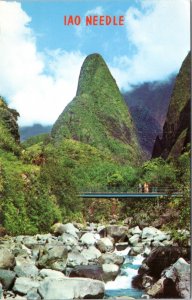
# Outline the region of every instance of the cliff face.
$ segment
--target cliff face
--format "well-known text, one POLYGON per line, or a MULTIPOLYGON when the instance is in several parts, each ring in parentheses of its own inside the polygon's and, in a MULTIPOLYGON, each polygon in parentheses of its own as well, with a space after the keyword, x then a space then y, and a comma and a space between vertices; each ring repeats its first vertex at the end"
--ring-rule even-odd
POLYGON ((140 85, 134 86, 132 90, 123 94, 125 100, 127 104, 136 127, 137 135, 141 146, 147 157, 150 158, 152 153, 155 140, 157 135, 161 135, 163 131, 163 127, 165 120, 174 84, 175 80, 175 75, 167 81, 163 82, 154 81, 156 82, 147 82, 140 85))
POLYGON ((190 89, 191 67, 191 53, 189 53, 185 59, 182 65, 178 75, 176 79, 167 115, 163 129, 163 135, 161 139, 157 136, 153 151, 152 157, 154 158, 160 156, 164 158, 173 157, 177 157, 184 151, 186 146, 190 141, 190 114, 191 110, 190 105, 190 89))
POLYGON ((92 54, 86 58, 81 69, 76 96, 68 106, 64 110, 54 125, 51 134, 54 140, 57 141, 64 139, 73 139, 91 145, 112 155, 118 160, 124 161, 137 162, 140 157, 140 148, 137 139, 133 122, 128 109, 114 79, 111 74, 106 64, 101 56, 97 54, 92 54))

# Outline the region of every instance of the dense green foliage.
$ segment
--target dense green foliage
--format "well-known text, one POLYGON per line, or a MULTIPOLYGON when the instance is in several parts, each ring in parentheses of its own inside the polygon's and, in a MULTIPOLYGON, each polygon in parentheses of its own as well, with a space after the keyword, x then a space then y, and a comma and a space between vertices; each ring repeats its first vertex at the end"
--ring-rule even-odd
POLYGON ((81 69, 76 97, 72 101, 64 110, 54 125, 52 131, 52 136, 56 143, 60 141, 64 138, 77 140, 90 145, 114 157, 119 161, 128 162, 132 165, 138 163, 141 157, 140 150, 135 131, 134 125, 127 107, 114 79, 111 74, 106 64, 100 55, 94 54, 87 57, 81 69))

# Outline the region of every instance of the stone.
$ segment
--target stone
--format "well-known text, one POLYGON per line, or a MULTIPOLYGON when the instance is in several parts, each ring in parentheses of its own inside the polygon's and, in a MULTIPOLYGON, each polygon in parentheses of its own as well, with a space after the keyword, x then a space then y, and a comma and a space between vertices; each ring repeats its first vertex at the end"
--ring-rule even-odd
POLYGON ((183 258, 179 258, 169 269, 165 271, 165 275, 167 279, 168 278, 172 279, 172 281, 176 283, 176 289, 180 297, 189 299, 190 293, 190 264, 187 263, 183 258))
POLYGON ((154 227, 150 226, 151 227, 145 227, 142 232, 142 239, 149 238, 155 239, 153 238, 156 237, 158 235, 162 234, 162 232, 154 227))
POLYGON ((44 279, 43 282, 42 281, 38 290, 42 298, 47 300, 70 299, 86 298, 90 299, 94 298, 96 299, 103 298, 104 292, 105 290, 104 283, 100 281, 84 278, 67 278, 63 279, 56 279, 58 280, 50 279, 44 279))
POLYGON ((77 246, 78 244, 78 240, 72 235, 67 233, 63 233, 59 238, 59 241, 62 241, 64 245, 73 246, 77 246))
POLYGON ((30 290, 34 288, 38 288, 39 286, 39 282, 34 280, 30 278, 22 277, 20 277, 16 279, 13 289, 13 291, 17 292, 23 295, 26 295, 30 290))
POLYGON ((55 278, 64 278, 65 276, 62 272, 50 269, 42 269, 41 271, 40 269, 39 275, 43 278, 49 277, 57 279, 55 278))
POLYGON ((87 249, 83 249, 83 251, 81 253, 84 257, 86 259, 89 261, 93 261, 92 262, 96 260, 101 256, 101 252, 94 246, 91 246, 87 249))
POLYGON ((76 277, 87 278, 94 279, 102 281, 104 280, 104 273, 102 267, 103 266, 97 265, 89 265, 87 266, 77 266, 71 270, 70 274, 69 272, 69 277, 76 277))
POLYGON ((134 256, 135 256, 142 253, 144 250, 144 245, 142 243, 138 243, 137 245, 132 247, 129 253, 129 255, 134 256))
POLYGON ((134 246, 136 246, 139 241, 140 237, 140 235, 139 234, 135 234, 130 238, 129 239, 129 243, 134 246))
POLYGON ((153 241, 152 244, 153 247, 163 247, 164 245, 165 244, 161 242, 156 240, 157 241, 153 241))
POLYGON ((63 224, 59 223, 57 223, 53 225, 51 229, 54 234, 57 235, 62 235, 63 233, 67 233, 75 237, 76 238, 78 238, 79 230, 79 229, 75 227, 72 223, 63 224))
POLYGON ((74 251, 68 254, 67 262, 67 266, 70 267, 74 267, 80 265, 88 265, 88 261, 82 254, 77 251, 74 251))
POLYGON ((83 235, 80 240, 82 244, 88 246, 92 246, 96 244, 96 239, 94 234, 89 232, 88 232, 84 234, 83 235))
POLYGON ((66 267, 68 252, 65 246, 61 245, 63 246, 54 246, 50 249, 45 252, 39 259, 36 263, 37 267, 43 268, 47 268, 56 270, 60 271, 64 271, 66 267))
POLYGON ((36 237, 34 236, 25 236, 23 239, 23 243, 27 248, 31 249, 38 244, 40 243, 38 242, 36 237))
POLYGON ((164 282, 165 278, 160 278, 159 280, 148 289, 147 290, 147 294, 152 297, 156 297, 160 295, 161 294, 163 294, 164 288, 164 282))
POLYGON ((0 249, 0 268, 3 269, 10 269, 14 267, 15 265, 16 264, 14 255, 7 249, 6 248, 4 249, 0 249))
POLYGON ((128 246, 129 245, 128 242, 123 242, 121 243, 116 243, 115 246, 117 251, 121 251, 126 249, 128 246))
POLYGON ((158 234, 158 235, 154 237, 154 241, 160 241, 161 242, 166 240, 170 240, 171 239, 170 235, 164 234, 166 233, 160 233, 162 234, 158 234))
POLYGON ((39 294, 38 293, 36 288, 32 288, 27 294, 27 300, 41 300, 41 298, 39 294))
POLYGON ((135 226, 137 227, 134 227, 130 229, 129 228, 129 233, 131 233, 133 235, 138 234, 140 236, 142 232, 142 230, 138 227, 140 226, 135 226))
POLYGON ((0 299, 3 299, 3 288, 1 282, 0 285, 0 299))
POLYGON ((13 285, 16 275, 16 273, 12 271, 8 270, 0 269, 0 281, 2 284, 4 289, 10 289, 13 285))
POLYGON ((124 257, 122 256, 120 256, 115 253, 104 253, 106 254, 102 254, 99 258, 99 260, 98 260, 100 264, 111 264, 122 265, 124 261, 124 257))
POLYGON ((107 237, 103 238, 102 238, 97 242, 97 246, 99 250, 103 253, 108 252, 110 252, 114 250, 114 246, 112 240, 107 237))
POLYGON ((107 226, 106 229, 107 235, 108 235, 114 238, 116 244, 117 241, 118 242, 124 242, 125 239, 127 235, 128 231, 128 227, 126 226, 110 225, 111 226, 107 226))
POLYGON ((14 270, 18 277, 25 277, 34 278, 38 276, 39 271, 38 269, 35 265, 31 264, 26 264, 28 265, 24 265, 16 266, 14 269, 14 270))
POLYGON ((103 264, 102 267, 104 274, 104 276, 103 277, 105 282, 110 281, 116 280, 115 279, 119 273, 120 268, 119 267, 118 265, 112 264, 103 264))

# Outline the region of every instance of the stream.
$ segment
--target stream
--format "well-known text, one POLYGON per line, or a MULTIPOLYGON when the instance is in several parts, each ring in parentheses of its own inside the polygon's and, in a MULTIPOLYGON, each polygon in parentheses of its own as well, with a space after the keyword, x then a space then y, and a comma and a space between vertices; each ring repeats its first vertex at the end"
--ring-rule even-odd
POLYGON ((134 276, 136 276, 139 268, 141 265, 144 258, 141 254, 140 254, 136 256, 130 256, 128 255, 130 248, 131 247, 127 247, 124 251, 119 251, 115 250, 116 255, 117 254, 125 257, 125 260, 122 266, 121 265, 120 273, 116 278, 114 281, 110 281, 105 284, 105 298, 123 296, 132 297, 136 299, 140 299, 144 292, 140 290, 133 288, 131 283, 134 276))

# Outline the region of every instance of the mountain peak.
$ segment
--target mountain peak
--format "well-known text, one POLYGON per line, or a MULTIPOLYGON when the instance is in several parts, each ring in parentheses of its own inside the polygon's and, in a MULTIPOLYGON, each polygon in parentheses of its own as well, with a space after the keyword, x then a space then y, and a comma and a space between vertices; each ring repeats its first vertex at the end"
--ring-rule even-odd
POLYGON ((108 67, 103 58, 100 54, 95 53, 88 56, 87 56, 81 68, 78 85, 76 96, 78 96, 84 94, 97 93, 101 91, 101 87, 107 86, 111 83, 116 86, 115 87, 117 91, 118 88, 115 81, 110 72, 108 67))
POLYGON ((51 134, 55 141, 62 141, 64 138, 76 140, 95 147, 112 155, 116 159, 121 161, 138 162, 140 155, 140 149, 135 132, 135 128, 128 109, 116 83, 101 55, 97 54, 92 54, 87 57, 84 62, 81 69, 76 97, 71 102, 64 110, 54 125, 51 134))

